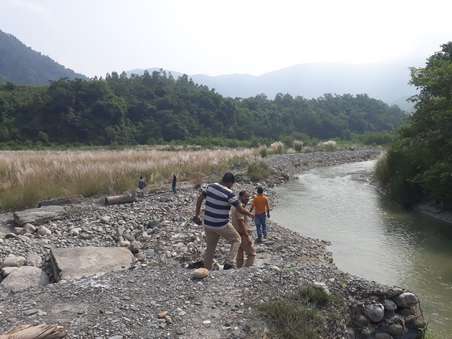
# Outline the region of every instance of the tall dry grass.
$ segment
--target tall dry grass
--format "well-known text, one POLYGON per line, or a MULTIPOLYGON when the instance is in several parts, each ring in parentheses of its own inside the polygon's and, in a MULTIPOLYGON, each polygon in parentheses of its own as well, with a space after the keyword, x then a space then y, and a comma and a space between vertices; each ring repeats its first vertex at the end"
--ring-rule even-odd
POLYGON ((0 210, 9 210, 35 206, 38 201, 55 197, 82 196, 86 197, 101 194, 123 192, 135 188, 140 175, 144 175, 149 185, 157 185, 171 180, 172 175, 176 174, 179 180, 196 180, 211 173, 227 169, 229 163, 235 158, 252 156, 254 151, 249 149, 185 150, 170 151, 144 148, 145 149, 74 151, 0 151, 0 210))

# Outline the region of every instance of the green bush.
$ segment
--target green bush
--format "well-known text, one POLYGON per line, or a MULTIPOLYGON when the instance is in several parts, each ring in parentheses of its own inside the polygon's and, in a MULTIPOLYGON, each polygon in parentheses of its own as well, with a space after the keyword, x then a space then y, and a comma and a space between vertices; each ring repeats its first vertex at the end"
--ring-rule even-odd
POLYGON ((272 172, 268 165, 265 162, 261 161, 257 161, 249 164, 247 170, 247 176, 253 181, 260 181, 265 179, 270 176, 272 172))
POLYGON ((452 209, 452 102, 451 98, 452 88, 452 41, 442 46, 442 50, 428 58, 425 68, 412 69, 412 84, 419 88, 419 93, 415 98, 415 105, 416 111, 410 118, 407 125, 400 129, 398 136, 387 153, 387 157, 378 164, 376 170, 376 177, 389 192, 391 196, 406 206, 410 206, 424 200, 433 200, 442 204, 445 208, 452 209))
POLYGON ((263 158, 267 157, 268 153, 267 147, 263 146, 265 147, 261 147, 259 150, 259 153, 262 158, 263 158))
POLYGON ((303 148, 303 142, 298 140, 295 140, 292 145, 296 152, 301 152, 303 148))

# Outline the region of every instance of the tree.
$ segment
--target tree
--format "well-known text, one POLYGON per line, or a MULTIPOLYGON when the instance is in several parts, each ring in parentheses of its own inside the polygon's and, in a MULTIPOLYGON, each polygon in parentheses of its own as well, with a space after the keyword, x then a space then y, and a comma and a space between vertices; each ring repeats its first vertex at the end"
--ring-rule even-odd
POLYGON ((384 179, 393 195, 405 204, 411 205, 425 199, 432 199, 450 208, 452 208, 452 72, 452 42, 443 45, 440 51, 428 58, 425 68, 412 68, 412 84, 418 88, 419 94, 413 98, 415 105, 416 111, 411 118, 408 125, 400 130, 400 136, 388 154, 386 175, 384 179))

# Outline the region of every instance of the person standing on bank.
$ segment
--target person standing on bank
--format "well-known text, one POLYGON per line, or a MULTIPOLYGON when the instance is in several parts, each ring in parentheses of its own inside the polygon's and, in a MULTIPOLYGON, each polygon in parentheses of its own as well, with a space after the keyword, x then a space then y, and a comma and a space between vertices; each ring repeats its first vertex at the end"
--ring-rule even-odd
POLYGON ((216 248, 219 238, 222 237, 231 244, 230 250, 225 261, 224 270, 233 268, 241 242, 241 237, 230 221, 230 207, 234 206, 238 212, 253 218, 253 214, 241 206, 237 197, 231 189, 235 181, 233 174, 229 172, 224 174, 221 183, 217 183, 209 184, 206 188, 202 189, 197 201, 195 215, 192 220, 198 224, 202 223, 200 217, 202 201, 206 198, 205 207, 204 218, 203 222, 206 236, 206 250, 204 256, 203 266, 210 270, 212 266, 216 248))
POLYGON ((175 195, 176 193, 176 188, 177 180, 176 175, 173 175, 172 184, 172 190, 175 195))
POLYGON ((270 218, 270 209, 267 196, 263 195, 263 189, 260 185, 257 189, 257 196, 253 200, 252 206, 249 212, 255 211, 255 222, 257 234, 257 242, 260 243, 262 242, 262 238, 267 239, 267 232, 266 217, 270 218))
MULTIPOLYGON (((240 214, 236 208, 232 207, 231 211, 231 215, 232 223, 241 237, 241 243, 236 260, 237 268, 244 267, 242 266, 249 267, 254 265, 256 255, 256 251, 253 245, 249 223, 247 216, 240 214), (246 261, 244 257, 246 253, 246 261)), ((239 199, 241 204, 244 209, 249 201, 249 194, 245 191, 241 191, 239 194, 239 199)))

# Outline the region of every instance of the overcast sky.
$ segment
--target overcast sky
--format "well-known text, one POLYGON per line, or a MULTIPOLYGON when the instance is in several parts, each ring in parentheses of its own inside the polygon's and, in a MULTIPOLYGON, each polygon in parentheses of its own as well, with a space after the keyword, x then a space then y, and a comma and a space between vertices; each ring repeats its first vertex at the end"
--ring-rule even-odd
POLYGON ((27 45, 51 57, 63 65, 90 76, 137 68, 159 67, 191 74, 201 73, 208 74, 242 73, 259 74, 297 64, 313 62, 330 62, 357 63, 406 61, 413 63, 419 62, 440 48, 440 44, 452 39, 452 24, 450 18, 452 11, 452 0, 409 1, 401 0, 279 0, 275 1, 255 0, 30 0, 0 0, 0 30, 13 34, 27 45))

